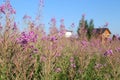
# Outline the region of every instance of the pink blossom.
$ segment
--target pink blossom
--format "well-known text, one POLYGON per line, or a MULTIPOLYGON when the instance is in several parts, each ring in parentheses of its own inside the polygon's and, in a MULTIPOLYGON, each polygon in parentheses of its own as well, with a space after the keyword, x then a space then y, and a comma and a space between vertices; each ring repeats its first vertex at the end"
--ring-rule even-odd
POLYGON ((27 15, 24 15, 23 19, 31 19, 31 17, 27 15))
POLYGON ((48 39, 47 36, 43 35, 45 36, 42 36, 41 40, 43 40, 43 41, 48 39))
POLYGON ((22 32, 21 35, 17 40, 17 42, 24 46, 25 45, 31 42, 36 42, 37 40, 37 34, 36 34, 32 31, 28 32, 30 33, 22 32))
POLYGON ((54 41, 53 42, 57 40, 58 39, 54 36, 51 36, 50 39, 50 41, 54 41))
POLYGON ((71 57, 70 60, 71 63, 75 62, 74 61, 74 57, 71 57))
POLYGON ((12 9, 11 12, 11 14, 16 14, 16 10, 14 9, 12 9))
POLYGON ((107 21, 105 24, 106 28, 109 24, 107 21))
POLYGON ((38 51, 39 50, 35 48, 33 51, 33 53, 37 53, 38 51))
POLYGON ((110 49, 111 50, 107 50, 104 54, 104 56, 106 56, 111 55, 109 56, 113 55, 113 51, 110 49))
POLYGON ((17 25, 15 21, 13 25, 13 30, 17 30, 17 25))
POLYGON ((120 48, 119 47, 115 49, 115 51, 120 52, 120 48))
POLYGON ((2 4, 0 7, 0 12, 4 14, 5 14, 6 10, 7 12, 8 10, 9 14, 16 14, 15 8, 14 10, 13 8, 9 1, 8 0, 7 4, 2 4))
POLYGON ((71 27, 74 28, 75 26, 74 22, 73 24, 72 22, 71 27))
POLYGON ((84 46, 82 47, 86 47, 88 43, 86 43, 88 42, 84 40, 80 43, 84 46))
POLYGON ((82 17, 85 17, 86 16, 85 12, 83 15, 82 13, 82 17))
POLYGON ((52 24, 56 24, 56 19, 54 18, 51 19, 52 24))
POLYGON ((40 58, 41 63, 42 62, 45 62, 47 59, 43 54, 40 58))
POLYGON ((95 69, 99 69, 103 67, 103 65, 101 64, 96 64, 95 67, 95 69))
POLYGON ((72 63, 71 66, 72 68, 76 68, 76 67, 75 63, 72 63))
POLYGON ((43 7, 44 7, 44 0, 40 0, 40 6, 43 7))
POLYGON ((64 19, 61 19, 60 22, 63 23, 64 21, 64 19))
POLYGON ((60 57, 62 55, 59 53, 55 53, 55 57, 60 57))
POLYGON ((2 26, 0 22, 0 29, 1 31, 3 27, 2 26))
POLYGON ((58 73, 62 71, 61 68, 56 68, 55 71, 56 72, 58 73))
POLYGON ((4 4, 0 6, 0 12, 4 14, 5 14, 5 5, 4 4))

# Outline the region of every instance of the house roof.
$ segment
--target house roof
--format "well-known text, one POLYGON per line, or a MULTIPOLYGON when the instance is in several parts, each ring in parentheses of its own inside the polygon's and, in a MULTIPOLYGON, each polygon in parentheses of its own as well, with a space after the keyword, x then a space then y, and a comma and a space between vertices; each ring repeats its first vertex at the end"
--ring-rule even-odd
POLYGON ((74 32, 71 30, 66 30, 66 32, 74 32))
POLYGON ((107 31, 111 34, 110 30, 107 28, 95 28, 94 31, 95 33, 100 34, 104 33, 105 30, 109 30, 107 31))

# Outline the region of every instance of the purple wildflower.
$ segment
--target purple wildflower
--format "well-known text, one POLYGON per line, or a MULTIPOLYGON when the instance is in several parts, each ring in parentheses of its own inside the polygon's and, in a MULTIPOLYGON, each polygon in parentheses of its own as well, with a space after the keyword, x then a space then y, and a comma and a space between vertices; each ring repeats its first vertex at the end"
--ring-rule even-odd
POLYGON ((51 21, 53 24, 56 24, 56 19, 54 18, 52 18, 51 21))
POLYGON ((27 15, 24 15, 23 19, 31 19, 31 17, 27 15))
POLYGON ((12 9, 11 12, 11 14, 16 14, 16 10, 14 9, 12 9))
POLYGON ((32 42, 37 42, 38 35, 36 34, 35 33, 33 40, 32 38, 32 42))
POLYGON ((95 28, 92 32, 94 35, 96 33, 96 29, 95 28))
POLYGON ((43 35, 45 36, 42 36, 41 40, 44 40, 42 41, 47 40, 47 36, 43 35))
POLYGON ((74 68, 76 67, 74 59, 74 57, 71 57, 70 60, 70 65, 73 69, 74 68))
POLYGON ((95 67, 95 69, 99 69, 103 67, 103 65, 101 64, 96 64, 95 67))
POLYGON ((5 4, 2 4, 0 7, 0 12, 4 14, 5 14, 5 4))
POLYGON ((61 68, 56 68, 55 71, 56 72, 58 73, 62 71, 61 68))
POLYGON ((37 53, 38 51, 39 50, 35 48, 33 51, 33 53, 37 53))
POLYGON ((16 22, 14 22, 13 29, 13 30, 17 30, 17 26, 16 22))
POLYGON ((120 48, 119 47, 115 49, 116 52, 120 52, 120 48))
POLYGON ((8 10, 9 14, 16 14, 15 8, 14 10, 13 8, 9 1, 5 2, 7 3, 1 5, 0 8, 0 12, 4 14, 6 13, 6 10, 7 12, 8 10))
POLYGON ((40 58, 41 63, 42 62, 45 62, 47 59, 43 54, 40 58))
POLYGON ((120 48, 117 48, 118 51, 120 51, 120 48))
POLYGON ((33 49, 35 47, 32 45, 28 47, 32 48, 30 49, 33 49))
POLYGON ((104 26, 107 27, 109 24, 107 21, 104 26))
POLYGON ((83 15, 82 13, 82 17, 85 17, 86 16, 85 12, 83 15))
POLYGON ((76 68, 76 67, 75 63, 72 63, 71 66, 72 68, 76 68))
POLYGON ((54 41, 53 42, 57 40, 58 39, 54 36, 51 36, 50 39, 50 41, 54 41))
POLYGON ((74 57, 71 57, 70 60, 71 63, 75 62, 74 61, 74 57))
POLYGON ((83 40, 85 41, 82 41, 81 43, 83 46, 84 47, 88 46, 87 45, 87 41, 83 40))
POLYGON ((7 1, 6 8, 9 12, 11 14, 16 14, 15 8, 14 10, 12 6, 9 1, 8 3, 7 1))
POLYGON ((74 28, 75 26, 74 22, 73 24, 72 22, 71 27, 74 28))
POLYGON ((59 53, 55 53, 55 57, 60 57, 62 55, 59 53))
POLYGON ((60 22, 63 23, 64 21, 64 19, 61 19, 60 22))
POLYGON ((0 22, 0 29, 1 31, 3 27, 2 26, 0 22))
POLYGON ((44 7, 44 0, 40 0, 40 6, 43 7, 44 7))
POLYGON ((25 45, 29 43, 30 42, 36 42, 37 40, 37 34, 36 34, 32 31, 31 31, 28 33, 22 32, 21 35, 17 40, 17 42, 21 44, 21 45, 25 45))
POLYGON ((21 42, 22 45, 23 43, 23 45, 28 43, 27 39, 23 39, 21 42))
POLYGON ((104 54, 104 56, 113 55, 113 51, 111 50, 107 50, 104 54))

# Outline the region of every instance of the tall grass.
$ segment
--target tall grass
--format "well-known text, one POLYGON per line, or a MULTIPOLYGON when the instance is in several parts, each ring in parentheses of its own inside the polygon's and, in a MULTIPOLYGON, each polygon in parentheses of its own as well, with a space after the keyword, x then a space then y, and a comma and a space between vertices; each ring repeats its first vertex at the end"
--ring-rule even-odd
POLYGON ((0 80, 119 80, 120 78, 120 65, 119 67, 120 61, 120 41, 118 40, 113 40, 115 41, 109 40, 104 44, 102 44, 100 40, 92 38, 91 40, 80 39, 80 40, 75 37, 75 36, 68 38, 67 39, 64 35, 65 27, 63 23, 63 21, 60 26, 60 30, 59 31, 56 27, 55 19, 51 19, 51 26, 50 33, 49 35, 45 34, 45 32, 40 25, 36 27, 36 24, 32 21, 27 24, 28 28, 26 31, 20 32, 16 23, 13 18, 14 18, 14 13, 16 12, 10 12, 15 9, 13 9, 8 7, 5 8, 5 11, 1 11, 0 13, 3 17, 2 19, 5 21, 1 21, 0 30, 0 80))

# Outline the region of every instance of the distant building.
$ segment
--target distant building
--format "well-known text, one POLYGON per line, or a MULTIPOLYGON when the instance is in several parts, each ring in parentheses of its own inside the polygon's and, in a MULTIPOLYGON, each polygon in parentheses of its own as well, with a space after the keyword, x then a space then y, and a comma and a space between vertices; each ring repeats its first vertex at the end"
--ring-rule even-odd
POLYGON ((105 42, 108 38, 110 38, 111 33, 109 29, 107 28, 95 28, 93 31, 93 35, 97 38, 99 38, 103 41, 101 42, 105 42))
POLYGON ((73 35, 73 32, 69 30, 66 30, 65 33, 65 37, 69 38, 70 37, 73 35))

